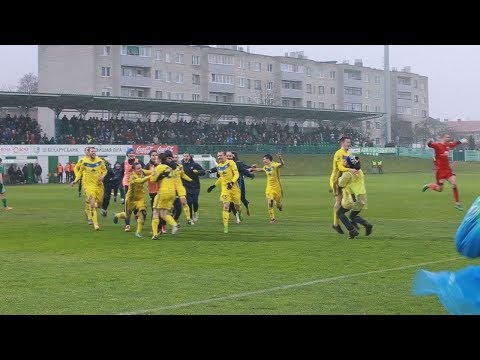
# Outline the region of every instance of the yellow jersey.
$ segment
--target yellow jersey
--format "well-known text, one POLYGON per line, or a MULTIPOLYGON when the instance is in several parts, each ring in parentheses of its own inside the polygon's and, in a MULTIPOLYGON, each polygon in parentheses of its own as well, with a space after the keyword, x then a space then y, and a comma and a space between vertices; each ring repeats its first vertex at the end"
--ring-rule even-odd
POLYGON ((128 202, 132 202, 144 200, 146 194, 144 185, 147 180, 150 179, 150 175, 144 176, 144 171, 139 175, 134 172, 130 175, 129 181, 129 185, 128 190, 126 195, 126 199, 128 202))
POLYGON ((177 168, 174 170, 173 170, 175 182, 176 189, 184 187, 182 180, 183 179, 190 182, 193 181, 189 176, 185 174, 183 167, 183 165, 179 164, 177 164, 177 168))
POLYGON ((168 165, 160 164, 155 167, 155 175, 151 176, 150 181, 154 182, 158 181, 159 176, 163 174, 167 175, 159 182, 158 194, 171 193, 175 194, 175 181, 173 169, 171 169, 168 165))
POLYGON ((270 189, 279 189, 281 188, 280 177, 280 172, 279 170, 282 166, 282 164, 274 161, 273 160, 269 166, 266 165, 261 169, 266 173, 267 177, 267 190, 270 189))
POLYGON ((102 179, 107 173, 107 171, 104 160, 97 156, 93 159, 90 157, 86 157, 81 160, 80 166, 76 165, 75 170, 76 174, 75 181, 82 179, 82 182, 85 187, 94 188, 100 187, 103 188, 103 184, 102 179), (77 167, 79 168, 77 173, 77 167))
POLYGON ((349 168, 345 167, 344 162, 344 160, 346 157, 351 155, 350 151, 346 151, 342 148, 340 148, 340 149, 336 151, 333 157, 332 171, 330 179, 330 186, 333 187, 333 185, 338 179, 341 175, 341 173, 345 172, 349 170, 349 168))
MULTIPOLYGON (((77 178, 79 173, 82 166, 84 160, 90 158, 87 156, 85 156, 82 158, 75 164, 74 169, 74 173, 76 180, 77 178)), ((79 177, 77 181, 80 179, 79 177)))
POLYGON ((227 184, 233 182, 234 186, 238 187, 239 172, 236 163, 232 160, 226 160, 226 161, 217 165, 217 170, 219 177, 215 184, 217 186, 221 184, 222 186, 222 191, 228 191, 227 184))

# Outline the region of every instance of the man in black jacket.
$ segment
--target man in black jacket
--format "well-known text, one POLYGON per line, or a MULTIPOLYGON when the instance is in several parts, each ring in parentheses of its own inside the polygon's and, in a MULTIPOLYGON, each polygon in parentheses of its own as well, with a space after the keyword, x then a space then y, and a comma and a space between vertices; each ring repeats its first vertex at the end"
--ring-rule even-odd
POLYGON ((183 154, 183 160, 181 161, 185 174, 190 177, 193 181, 189 182, 182 179, 182 182, 186 189, 187 195, 187 202, 190 209, 190 213, 192 214, 192 219, 194 222, 198 221, 198 210, 199 206, 198 201, 200 190, 200 181, 199 177, 205 175, 205 171, 200 164, 196 163, 193 159, 190 153, 187 152, 183 154))
POLYGON ((109 159, 105 158, 104 157, 105 165, 107 170, 107 174, 105 176, 103 180, 104 190, 104 195, 101 210, 101 215, 104 217, 108 216, 107 215, 107 211, 109 204, 113 185, 115 177, 115 173, 111 167, 109 159))

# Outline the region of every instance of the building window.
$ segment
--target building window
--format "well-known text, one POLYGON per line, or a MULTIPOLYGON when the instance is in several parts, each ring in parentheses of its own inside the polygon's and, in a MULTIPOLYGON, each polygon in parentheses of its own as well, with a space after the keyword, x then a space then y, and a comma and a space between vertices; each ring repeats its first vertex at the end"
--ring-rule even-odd
POLYGON ((336 93, 336 91, 334 87, 331 87, 330 89, 330 93, 331 95, 335 95, 336 93))
POLYGON ((312 108, 312 101, 307 101, 307 108, 312 108))
POLYGON ((200 75, 198 74, 192 74, 192 84, 199 85, 200 85, 200 75))
POLYGON ((398 94, 398 99, 411 100, 412 93, 410 92, 403 92, 399 91, 398 94))
POLYGON ((414 95, 414 102, 417 103, 418 103, 418 95, 414 95))
POLYGON ((425 85, 422 81, 420 84, 420 90, 424 90, 425 89, 425 85))
POLYGON ((172 80, 172 74, 171 72, 167 72, 166 75, 166 82, 171 82, 172 80))
POLYGON ((238 80, 239 87, 245 87, 246 78, 242 77, 239 77, 238 80))
POLYGON ((282 88, 286 89, 290 89, 290 82, 284 81, 282 83, 282 88))
POLYGON ((323 95, 324 93, 324 86, 318 86, 318 89, 319 95, 323 95))
POLYGON ((244 96, 238 96, 238 102, 241 103, 246 103, 246 97, 244 96))
POLYGON ((330 71, 330 79, 336 79, 336 71, 330 71))
POLYGON ((419 116, 419 109, 414 108, 413 111, 413 115, 415 116, 419 116))
POLYGON ((212 73, 211 76, 211 82, 214 83, 227 84, 234 85, 234 77, 233 75, 217 74, 212 73))
POLYGON ((192 65, 200 65, 200 56, 196 55, 192 55, 192 65))
POLYGON ((413 114, 411 112, 411 108, 409 107, 402 106, 398 106, 397 109, 397 114, 402 114, 409 115, 413 114))
POLYGON ((306 87, 306 92, 310 94, 312 93, 312 86, 311 84, 307 84, 306 87))
POLYGON ((364 80, 367 84, 369 81, 369 74, 364 74, 364 80))
POLYGON ((337 109, 336 108, 336 105, 335 104, 331 104, 330 108, 333 110, 337 109))
POLYGON ((161 50, 156 50, 156 54, 155 59, 156 60, 160 61, 161 59, 161 50))
POLYGON ((102 67, 101 70, 101 76, 104 77, 110 77, 111 75, 111 67, 102 67))
POLYGON ((200 101, 200 94, 192 94, 192 100, 195 101, 200 101))
POLYGON ((104 46, 103 49, 103 56, 110 56, 111 54, 111 46, 104 46))
POLYGON ((345 74, 346 74, 348 79, 359 80, 361 80, 361 73, 362 72, 358 71, 345 70, 345 74))
POLYGON ((371 126, 371 122, 370 121, 366 121, 365 125, 366 123, 366 130, 370 130, 371 126))
POLYGON ((111 90, 113 89, 109 88, 104 88, 102 91, 102 96, 111 96, 111 90))
POLYGON ((143 91, 145 90, 138 90, 137 92, 137 96, 140 97, 144 97, 145 92, 143 91))
POLYGON ((369 90, 365 90, 365 98, 369 98, 370 94, 370 91, 369 90))
POLYGON ((324 102, 319 102, 318 105, 319 110, 320 109, 324 109, 324 102))
POLYGON ((162 75, 161 70, 155 70, 155 80, 162 80, 162 75))
POLYGON ((261 82, 260 80, 255 80, 254 83, 254 89, 256 90, 260 90, 262 89, 261 82))
POLYGON ((374 79, 374 83, 376 84, 380 84, 380 76, 375 76, 374 79))
POLYGON ((175 78, 175 82, 178 83, 184 83, 184 74, 182 73, 176 73, 175 78))
POLYGON ((375 138, 375 143, 376 145, 380 145, 380 138, 376 137, 378 138, 375 138))
POLYGON ((364 107, 366 112, 369 112, 369 105, 365 105, 364 107))
POLYGON ((175 95, 175 99, 178 100, 183 100, 184 98, 184 94, 182 93, 174 93, 175 95))
POLYGON ((381 111, 380 106, 375 106, 375 112, 380 112, 381 111))
POLYGON ((177 53, 176 56, 176 63, 183 64, 184 62, 184 54, 182 53, 177 53))
POLYGON ((246 79, 246 85, 247 89, 250 89, 251 86, 250 83, 251 82, 250 79, 246 79))
POLYGON ((417 89, 418 87, 418 81, 416 80, 414 80, 414 88, 417 89))
POLYGON ((353 111, 361 111, 362 107, 362 104, 360 103, 345 103, 344 106, 344 110, 353 111))
POLYGON ((269 72, 273 72, 273 64, 267 64, 267 71, 269 72))
POLYGON ((231 65, 235 64, 234 63, 234 56, 215 54, 208 54, 208 62, 212 64, 231 65))
POLYGON ((307 76, 311 76, 311 68, 310 67, 306 67, 306 74, 307 76))
POLYGON ((267 90, 273 90, 273 82, 267 82, 267 90))
POLYGON ((319 70, 319 76, 320 78, 324 78, 324 71, 323 70, 319 70))
POLYGON ((141 46, 140 49, 140 56, 143 57, 151 57, 151 47, 147 47, 141 46))
POLYGON ((253 65, 253 71, 261 71, 261 63, 259 62, 254 62, 253 65))
POLYGON ((375 127, 376 129, 380 129, 380 122, 376 121, 375 123, 375 127))
POLYGON ((427 114, 426 110, 422 110, 422 118, 426 118, 427 116, 427 114))
POLYGON ((243 59, 240 59, 238 60, 239 62, 238 68, 243 69, 245 69, 245 63, 243 59))
POLYGON ((155 98, 158 99, 162 99, 162 91, 156 91, 155 94, 155 98))
POLYGON ((166 58, 166 62, 169 63, 171 62, 170 53, 168 52, 165 53, 166 58))
POLYGON ((426 104, 426 97, 424 96, 422 96, 422 104, 426 104))
POLYGON ((345 95, 362 96, 362 88, 354 87, 345 87, 345 95))
POLYGON ((411 84, 411 78, 409 77, 405 77, 399 76, 398 79, 398 83, 399 85, 403 85, 410 86, 411 84))
POLYGON ((380 90, 376 90, 375 95, 375 99, 380 99, 380 90))

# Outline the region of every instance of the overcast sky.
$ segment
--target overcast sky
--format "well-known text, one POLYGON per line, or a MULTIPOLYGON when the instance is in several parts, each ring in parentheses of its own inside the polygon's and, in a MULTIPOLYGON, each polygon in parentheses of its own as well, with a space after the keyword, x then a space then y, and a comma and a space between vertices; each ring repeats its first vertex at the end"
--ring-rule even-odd
MULTIPOLYGON (((412 72, 427 76, 429 80, 429 95, 430 116, 437 118, 458 118, 476 120, 480 120, 480 113, 478 89, 476 84, 480 84, 480 70, 477 63, 480 58, 480 46, 476 45, 427 46, 423 45, 395 45, 390 47, 390 67, 396 67, 400 69, 406 66, 410 66, 412 72)), ((301 51, 310 59, 322 61, 333 60, 340 62, 348 59, 352 64, 355 59, 362 59, 365 66, 383 69, 383 46, 361 45, 250 45, 250 52, 272 55, 282 55, 286 52, 301 51)), ((8 46, 0 45, 0 87, 8 85, 16 85, 21 76, 29 72, 37 73, 37 47, 20 45, 16 46, 8 46)))

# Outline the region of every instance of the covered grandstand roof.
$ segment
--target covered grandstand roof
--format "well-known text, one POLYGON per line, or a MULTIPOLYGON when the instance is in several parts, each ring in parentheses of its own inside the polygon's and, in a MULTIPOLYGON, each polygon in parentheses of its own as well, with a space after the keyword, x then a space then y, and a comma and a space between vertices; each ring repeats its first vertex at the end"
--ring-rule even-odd
POLYGON ((375 112, 347 111, 339 110, 328 110, 312 108, 299 108, 250 104, 191 101, 154 99, 146 98, 119 97, 87 95, 40 93, 0 92, 0 107, 20 106, 35 107, 47 107, 52 109, 69 110, 80 110, 135 111, 141 113, 177 113, 196 114, 245 116, 262 117, 272 117, 311 120, 354 121, 359 121, 381 117, 385 113, 375 112))

